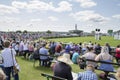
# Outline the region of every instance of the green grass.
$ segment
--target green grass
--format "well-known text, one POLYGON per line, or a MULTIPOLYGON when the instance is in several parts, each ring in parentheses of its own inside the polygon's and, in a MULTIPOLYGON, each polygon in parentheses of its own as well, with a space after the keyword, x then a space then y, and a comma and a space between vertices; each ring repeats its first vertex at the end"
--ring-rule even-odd
POLYGON ((33 61, 27 60, 22 57, 17 57, 17 59, 20 65, 21 71, 19 72, 20 80, 42 80, 40 79, 45 80, 44 77, 41 76, 41 73, 45 73, 52 74, 52 70, 50 68, 39 66, 39 64, 37 61, 34 68, 33 63, 33 61))
POLYGON ((92 41, 92 43, 96 42, 101 44, 102 45, 103 45, 107 42, 112 46, 116 47, 119 43, 120 45, 120 40, 114 40, 114 38, 112 37, 107 36, 103 36, 102 38, 101 36, 101 40, 95 40, 95 38, 93 37, 79 37, 65 38, 61 38, 49 39, 50 40, 55 41, 59 41, 67 43, 69 42, 78 43, 83 42, 87 42, 92 41))
MULTIPOLYGON (((53 73, 51 69, 51 68, 39 66, 39 62, 36 62, 35 67, 33 67, 33 61, 27 60, 22 57, 17 57, 17 59, 21 68, 21 71, 19 72, 20 80, 47 80, 45 77, 41 76, 41 73, 45 73, 53 75, 53 73)), ((74 64, 72 66, 71 64, 72 70, 72 71, 76 73, 84 71, 85 70, 81 70, 78 65, 74 64)), ((97 75, 98 74, 102 71, 96 71, 97 75)))

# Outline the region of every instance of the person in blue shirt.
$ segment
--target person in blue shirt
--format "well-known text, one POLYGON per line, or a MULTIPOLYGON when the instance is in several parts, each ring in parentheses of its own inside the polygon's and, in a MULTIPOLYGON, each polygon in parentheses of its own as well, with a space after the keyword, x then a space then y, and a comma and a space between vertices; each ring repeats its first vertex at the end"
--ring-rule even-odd
POLYGON ((95 72, 94 71, 94 66, 90 64, 89 63, 86 67, 86 71, 82 72, 79 72, 78 75, 78 80, 98 80, 98 78, 95 72))
POLYGON ((77 60, 79 56, 78 50, 75 50, 75 51, 72 56, 72 62, 75 64, 77 64, 77 60))
POLYGON ((70 53, 71 49, 70 43, 69 45, 68 43, 65 47, 65 51, 66 53, 70 53))
MULTIPOLYGON (((44 56, 40 55, 41 65, 44 66, 48 66, 47 63, 49 60, 49 56, 44 56)), ((42 48, 39 49, 39 54, 48 55, 48 50, 45 48, 46 44, 44 44, 43 43, 42 48)))

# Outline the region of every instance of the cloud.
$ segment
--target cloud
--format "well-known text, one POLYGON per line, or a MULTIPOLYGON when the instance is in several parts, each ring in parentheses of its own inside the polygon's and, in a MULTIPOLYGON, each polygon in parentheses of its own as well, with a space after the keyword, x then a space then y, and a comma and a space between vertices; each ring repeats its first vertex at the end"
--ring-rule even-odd
POLYGON ((95 11, 87 10, 85 11, 80 11, 75 13, 71 13, 70 16, 71 16, 78 21, 86 21, 99 22, 104 22, 108 20, 109 20, 109 18, 103 17, 103 16, 99 14, 94 12, 95 11))
POLYGON ((4 5, 0 5, 0 14, 4 15, 5 14, 19 13, 19 10, 17 8, 10 6, 4 5))
POLYGON ((32 19, 29 21, 34 22, 39 22, 43 20, 39 19, 32 19))
POLYGON ((48 19, 50 19, 52 21, 58 21, 58 18, 53 16, 49 16, 48 19))
POLYGON ((42 1, 37 0, 34 0, 27 2, 13 1, 12 4, 13 7, 21 9, 26 9, 30 11, 34 10, 41 11, 49 11, 49 10, 53 11, 58 12, 71 11, 72 9, 72 4, 70 4, 70 3, 66 1, 60 1, 62 2, 58 3, 58 7, 55 7, 52 2, 47 2, 49 3, 42 1))
POLYGON ((12 5, 13 7, 22 9, 27 7, 27 3, 26 2, 14 1, 13 0, 12 5))
POLYGON ((81 7, 85 8, 89 8, 97 5, 98 4, 91 0, 76 0, 76 2, 79 2, 81 7))
POLYGON ((27 9, 42 10, 44 10, 44 11, 48 10, 52 10, 54 8, 52 4, 52 2, 46 3, 42 1, 38 1, 36 0, 34 1, 30 1, 27 6, 27 9))
POLYGON ((61 1, 58 5, 60 6, 58 8, 54 8, 54 11, 59 12, 67 11, 71 11, 72 9, 72 4, 68 3, 70 2, 65 1, 61 1))
POLYGON ((118 14, 116 15, 111 16, 114 18, 120 19, 120 14, 118 14))

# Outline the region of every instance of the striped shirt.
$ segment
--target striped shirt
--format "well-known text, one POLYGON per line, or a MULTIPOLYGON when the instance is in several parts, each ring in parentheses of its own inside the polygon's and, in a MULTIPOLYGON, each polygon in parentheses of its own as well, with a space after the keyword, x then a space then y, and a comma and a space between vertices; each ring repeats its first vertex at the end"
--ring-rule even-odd
POLYGON ((13 55, 11 54, 11 49, 10 48, 5 48, 4 50, 2 50, 1 55, 3 57, 4 63, 3 63, 4 67, 10 67, 13 66, 13 60, 14 60, 14 64, 16 63, 15 57, 16 53, 14 49, 12 49, 12 53, 13 53, 13 55), (12 57, 13 56, 13 57, 12 57))
POLYGON ((88 71, 78 73, 78 80, 98 80, 97 76, 94 72, 87 70, 88 71))

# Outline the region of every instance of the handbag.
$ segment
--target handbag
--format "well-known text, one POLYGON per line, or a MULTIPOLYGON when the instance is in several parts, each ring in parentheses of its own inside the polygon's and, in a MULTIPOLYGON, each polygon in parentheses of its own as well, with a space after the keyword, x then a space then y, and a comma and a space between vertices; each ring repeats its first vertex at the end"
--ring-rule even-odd
POLYGON ((17 74, 19 72, 20 68, 20 67, 17 62, 16 58, 15 56, 16 64, 14 61, 13 56, 14 56, 11 48, 12 59, 13 61, 13 75, 17 74))

